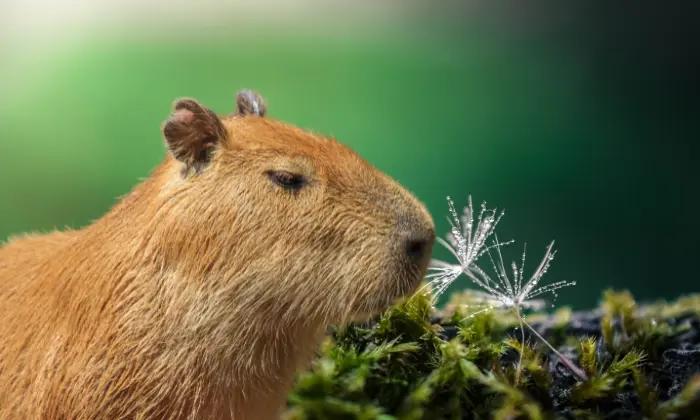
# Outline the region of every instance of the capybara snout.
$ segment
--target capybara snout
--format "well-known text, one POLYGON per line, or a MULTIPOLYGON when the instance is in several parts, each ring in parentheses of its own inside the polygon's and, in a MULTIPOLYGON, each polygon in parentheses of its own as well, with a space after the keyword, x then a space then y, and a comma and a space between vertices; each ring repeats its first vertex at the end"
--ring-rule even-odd
POLYGON ((433 221, 421 206, 414 209, 405 211, 399 216, 398 223, 399 241, 400 245, 403 249, 404 256, 408 264, 412 265, 422 274, 426 269, 432 254, 433 245, 435 241, 435 229, 433 221))
POLYGON ((394 193, 399 196, 396 200, 391 200, 396 223, 392 239, 392 259, 396 274, 388 278, 398 283, 397 298, 402 297, 411 292, 419 285, 423 278, 432 254, 433 247, 435 240, 435 228, 433 219, 423 204, 401 187, 397 186, 394 193))

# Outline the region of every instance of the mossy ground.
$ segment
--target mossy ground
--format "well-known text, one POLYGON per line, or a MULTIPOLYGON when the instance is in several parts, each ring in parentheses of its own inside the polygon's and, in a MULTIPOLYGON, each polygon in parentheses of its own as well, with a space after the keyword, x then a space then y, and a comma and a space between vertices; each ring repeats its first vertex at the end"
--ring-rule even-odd
POLYGON ((564 307, 552 314, 530 314, 527 321, 556 348, 586 372, 589 378, 581 383, 531 334, 525 331, 526 347, 521 349, 522 332, 515 314, 495 310, 465 319, 465 307, 472 301, 468 292, 455 295, 442 312, 432 309, 429 297, 418 295, 386 311, 381 317, 367 324, 342 326, 329 335, 312 367, 300 375, 288 400, 287 418, 292 419, 541 419, 674 419, 700 419, 700 295, 684 297, 675 301, 638 305, 628 292, 607 291, 598 309, 577 314, 564 307), (522 350, 522 373, 518 376, 516 368, 522 350))

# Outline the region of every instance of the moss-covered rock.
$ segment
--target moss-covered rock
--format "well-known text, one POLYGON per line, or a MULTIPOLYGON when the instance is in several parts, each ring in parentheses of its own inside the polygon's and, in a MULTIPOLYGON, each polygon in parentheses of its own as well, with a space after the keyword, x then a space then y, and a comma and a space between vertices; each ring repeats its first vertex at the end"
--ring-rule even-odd
POLYGON ((531 314, 526 318, 535 331, 586 374, 586 380, 580 380, 529 330, 521 330, 518 318, 512 313, 493 310, 466 318, 466 308, 470 303, 470 292, 455 295, 443 311, 433 310, 429 296, 418 295, 390 309, 377 319, 366 324, 344 326, 330 333, 311 369, 299 375, 289 399, 287 419, 575 419, 700 419, 700 295, 684 297, 675 301, 638 305, 628 292, 607 291, 599 308, 585 312, 573 312, 564 308, 552 314, 531 314))

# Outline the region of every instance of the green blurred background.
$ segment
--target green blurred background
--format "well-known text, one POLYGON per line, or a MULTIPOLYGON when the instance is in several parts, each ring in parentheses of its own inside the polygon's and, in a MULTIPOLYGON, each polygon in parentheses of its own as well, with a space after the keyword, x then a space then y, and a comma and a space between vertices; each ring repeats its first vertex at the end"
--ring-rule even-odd
MULTIPOLYGON (((257 89, 269 100, 270 116, 339 138, 415 193, 431 210, 441 234, 447 233, 447 194, 461 207, 469 196, 507 210, 498 237, 518 240, 506 257, 518 260, 523 240, 528 243, 529 268, 534 268, 549 241, 555 239, 559 252, 548 274, 549 281, 576 280, 580 285, 562 290, 558 303, 580 308, 596 304, 604 287, 628 288, 640 299, 670 298, 699 290, 698 269, 697 154, 700 126, 698 6, 615 6, 605 2, 506 1, 502 2, 322 2, 306 0, 295 2, 161 2, 14 1, 2 0, 0 37, 0 241, 15 233, 67 226, 78 228, 101 216, 164 158, 159 128, 175 98, 191 95, 222 114, 231 111, 236 90, 245 87, 257 89)), ((463 277, 452 290, 467 286, 463 277)), ((435 256, 450 259, 440 247, 435 256)))

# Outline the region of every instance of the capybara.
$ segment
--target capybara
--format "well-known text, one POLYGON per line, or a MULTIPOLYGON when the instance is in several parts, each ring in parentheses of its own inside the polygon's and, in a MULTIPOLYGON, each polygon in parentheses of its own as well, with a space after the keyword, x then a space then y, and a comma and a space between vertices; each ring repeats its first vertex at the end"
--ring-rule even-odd
POLYGON ((0 250, 0 418, 29 420, 146 419, 272 419, 280 417, 296 373, 310 361, 328 326, 368 318, 417 289, 423 279, 435 237, 433 220, 424 206, 402 186, 337 141, 270 118, 263 98, 254 91, 240 90, 234 112, 221 116, 192 99, 179 99, 162 127, 167 153, 163 162, 105 215, 82 229, 13 237, 0 250))

